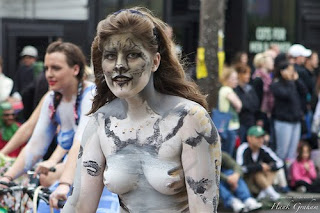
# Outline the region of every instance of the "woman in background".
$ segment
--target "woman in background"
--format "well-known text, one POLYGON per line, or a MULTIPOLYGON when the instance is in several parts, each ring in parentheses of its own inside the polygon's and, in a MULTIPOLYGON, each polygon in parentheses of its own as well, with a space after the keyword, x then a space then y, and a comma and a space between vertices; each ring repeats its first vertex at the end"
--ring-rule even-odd
POLYGON ((237 134, 240 127, 239 117, 238 113, 242 110, 242 102, 234 91, 234 90, 238 85, 238 75, 234 68, 229 67, 225 67, 220 78, 220 82, 223 84, 219 91, 218 96, 218 107, 221 112, 227 112, 231 114, 231 119, 229 122, 228 129, 225 134, 221 135, 223 141, 222 144, 222 150, 228 153, 229 155, 234 156, 234 151, 236 139, 237 134))

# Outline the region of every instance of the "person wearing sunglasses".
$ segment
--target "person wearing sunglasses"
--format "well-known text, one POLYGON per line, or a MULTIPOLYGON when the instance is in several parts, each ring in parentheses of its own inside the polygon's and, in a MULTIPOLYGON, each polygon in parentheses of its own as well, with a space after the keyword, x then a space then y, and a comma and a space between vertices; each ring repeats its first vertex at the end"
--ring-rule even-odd
MULTIPOLYGON (((4 102, 0 104, 0 106, 2 113, 0 125, 0 150, 5 147, 7 143, 18 129, 20 125, 21 124, 16 121, 16 115, 14 110, 12 106, 9 102, 4 102)), ((19 154, 23 146, 20 146, 19 148, 9 153, 8 156, 13 157, 17 157, 19 154)))

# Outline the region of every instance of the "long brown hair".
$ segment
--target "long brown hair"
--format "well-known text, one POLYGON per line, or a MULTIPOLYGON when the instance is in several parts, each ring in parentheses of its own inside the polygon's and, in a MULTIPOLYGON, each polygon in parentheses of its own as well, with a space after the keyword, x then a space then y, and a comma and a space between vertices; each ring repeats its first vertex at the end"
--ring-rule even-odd
POLYGON ((109 37, 116 34, 130 33, 144 42, 145 48, 149 50, 152 53, 160 52, 161 57, 161 61, 157 72, 154 73, 154 84, 155 88, 158 92, 170 95, 179 96, 194 101, 198 103, 207 109, 206 96, 202 94, 195 83, 187 80, 185 74, 182 64, 176 54, 174 48, 174 43, 167 35, 165 30, 167 26, 164 22, 154 16, 148 9, 136 7, 131 9, 121 10, 112 14, 108 15, 106 19, 100 21, 97 27, 97 34, 92 44, 91 50, 94 69, 96 88, 97 92, 93 100, 93 105, 89 114, 95 112, 101 107, 107 103, 115 99, 116 97, 107 86, 103 73, 102 66, 102 62, 103 46, 109 37))

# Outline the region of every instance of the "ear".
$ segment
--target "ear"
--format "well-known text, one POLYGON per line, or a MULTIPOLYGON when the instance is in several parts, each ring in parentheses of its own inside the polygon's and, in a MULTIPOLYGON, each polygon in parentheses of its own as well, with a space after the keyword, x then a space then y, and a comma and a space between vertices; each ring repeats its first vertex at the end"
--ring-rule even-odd
POLYGON ((161 57, 159 52, 157 52, 154 56, 153 61, 153 63, 152 72, 158 71, 157 70, 160 64, 161 57))
POLYGON ((80 70, 80 68, 78 64, 77 64, 73 66, 73 75, 76 76, 79 74, 80 70))

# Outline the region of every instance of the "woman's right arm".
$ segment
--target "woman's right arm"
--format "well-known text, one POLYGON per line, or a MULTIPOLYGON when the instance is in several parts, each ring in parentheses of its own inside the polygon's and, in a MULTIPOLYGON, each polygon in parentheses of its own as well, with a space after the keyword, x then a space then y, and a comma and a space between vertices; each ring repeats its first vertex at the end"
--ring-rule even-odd
POLYGON ((33 112, 29 119, 19 127, 19 128, 10 140, 6 145, 0 152, 1 153, 5 155, 7 155, 21 146, 28 141, 31 136, 39 117, 41 109, 41 107, 43 103, 45 95, 44 95, 34 111, 33 112))

